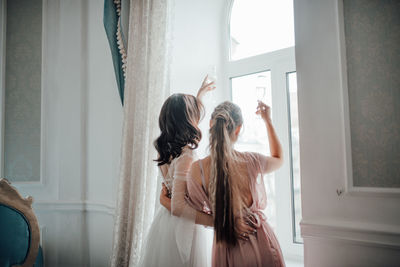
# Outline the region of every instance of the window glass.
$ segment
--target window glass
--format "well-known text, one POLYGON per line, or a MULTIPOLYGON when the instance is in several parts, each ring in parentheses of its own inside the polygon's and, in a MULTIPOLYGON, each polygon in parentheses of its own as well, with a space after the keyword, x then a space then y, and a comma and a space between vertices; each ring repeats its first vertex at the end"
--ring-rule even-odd
POLYGON ((230 23, 230 52, 231 60, 236 60, 274 51, 285 48, 294 46, 294 29, 293 4, 293 0, 235 0, 232 7, 230 23))
MULTIPOLYGON (((261 100, 272 107, 271 86, 271 72, 269 71, 262 72, 236 77, 231 79, 232 91, 232 101, 241 107, 243 118, 243 127, 235 146, 238 151, 249 151, 258 152, 268 156, 269 153, 269 148, 266 128, 261 118, 257 115, 255 113, 257 105, 257 100, 261 100)), ((264 211, 272 228, 276 228, 275 180, 274 173, 269 173, 264 179, 268 201, 267 209, 264 211)))
POLYGON ((300 164, 299 141, 299 135, 298 112, 297 90, 297 86, 296 71, 291 73, 287 73, 287 84, 288 98, 289 114, 290 118, 289 122, 290 136, 290 152, 291 174, 292 191, 293 223, 294 234, 293 238, 296 243, 303 243, 300 233, 300 223, 302 215, 301 214, 301 201, 300 178, 300 164))

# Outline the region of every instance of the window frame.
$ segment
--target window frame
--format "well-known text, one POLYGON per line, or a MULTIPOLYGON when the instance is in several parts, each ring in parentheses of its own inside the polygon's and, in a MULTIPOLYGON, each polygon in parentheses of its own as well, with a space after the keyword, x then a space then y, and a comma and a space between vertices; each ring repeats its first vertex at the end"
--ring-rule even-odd
MULTIPOLYGON (((290 165, 290 172, 291 192, 292 214, 292 219, 293 243, 298 244, 303 244, 303 242, 300 242, 296 240, 296 213, 295 198, 294 179, 295 179, 294 175, 293 152, 293 144, 292 131, 291 116, 292 118, 291 109, 291 104, 289 82, 289 75, 297 72, 295 71, 293 72, 287 72, 286 75, 286 91, 287 95, 288 115, 288 124, 289 150, 288 158, 290 165)), ((302 238, 301 236, 298 238, 302 238)), ((301 186, 300 189, 301 191, 301 186)))
POLYGON ((228 0, 225 17, 225 21, 223 29, 222 56, 222 78, 219 82, 223 88, 226 88, 227 97, 232 101, 232 86, 231 79, 237 77, 248 75, 264 71, 271 71, 271 81, 273 106, 272 119, 277 133, 280 139, 282 146, 285 160, 281 168, 275 172, 275 185, 276 203, 279 203, 279 208, 276 212, 276 220, 277 226, 275 231, 279 239, 280 243, 285 259, 290 259, 302 261, 304 257, 304 247, 302 243, 295 243, 295 228, 294 205, 293 184, 291 156, 290 110, 289 112, 287 73, 296 72, 295 59, 295 48, 291 47, 237 60, 231 60, 230 31, 231 12, 234 0, 228 0))

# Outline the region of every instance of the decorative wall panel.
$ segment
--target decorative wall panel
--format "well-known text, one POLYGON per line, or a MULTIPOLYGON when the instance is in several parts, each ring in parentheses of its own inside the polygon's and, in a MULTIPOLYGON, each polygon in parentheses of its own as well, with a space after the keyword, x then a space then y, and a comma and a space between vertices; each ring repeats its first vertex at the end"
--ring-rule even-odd
POLYGON ((377 1, 373 0, 343 0, 343 6, 346 50, 347 60, 349 105, 352 151, 353 175, 353 185, 359 187, 378 187, 389 188, 400 187, 400 1, 394 0, 377 1))
POLYGON ((40 175, 41 100, 42 29, 42 0, 9 0, 6 4, 7 8, 6 31, 6 60, 5 83, 5 104, 4 113, 5 118, 4 133, 4 176, 11 181, 40 181, 40 175))

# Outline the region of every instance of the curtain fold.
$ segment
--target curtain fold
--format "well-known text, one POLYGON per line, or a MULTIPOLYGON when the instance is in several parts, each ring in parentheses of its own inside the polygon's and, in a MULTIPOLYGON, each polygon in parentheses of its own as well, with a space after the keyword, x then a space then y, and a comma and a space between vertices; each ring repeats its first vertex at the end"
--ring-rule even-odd
POLYGON ((120 175, 117 206, 114 229, 113 252, 110 265, 116 267, 137 266, 141 251, 143 240, 153 219, 155 205, 158 200, 157 189, 157 175, 158 171, 155 162, 156 152, 152 144, 158 133, 158 115, 162 104, 169 92, 169 78, 171 22, 172 0, 130 0, 127 70, 124 97, 124 115, 120 175))

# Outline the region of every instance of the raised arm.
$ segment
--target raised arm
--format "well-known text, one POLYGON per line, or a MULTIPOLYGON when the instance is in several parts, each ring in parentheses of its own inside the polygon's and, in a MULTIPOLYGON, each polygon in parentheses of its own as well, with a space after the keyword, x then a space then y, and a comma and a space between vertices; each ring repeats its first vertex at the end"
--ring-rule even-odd
POLYGON ((259 100, 257 109, 256 114, 260 115, 264 122, 266 126, 268 134, 268 138, 270 151, 271 156, 264 156, 259 153, 259 158, 261 166, 262 172, 265 173, 271 172, 279 168, 283 163, 283 154, 281 145, 272 123, 271 116, 271 111, 270 107, 259 100))
POLYGON ((208 74, 204 79, 201 86, 199 90, 198 89, 197 97, 201 102, 203 97, 207 92, 214 90, 215 88, 215 82, 212 82, 208 81, 208 74))

